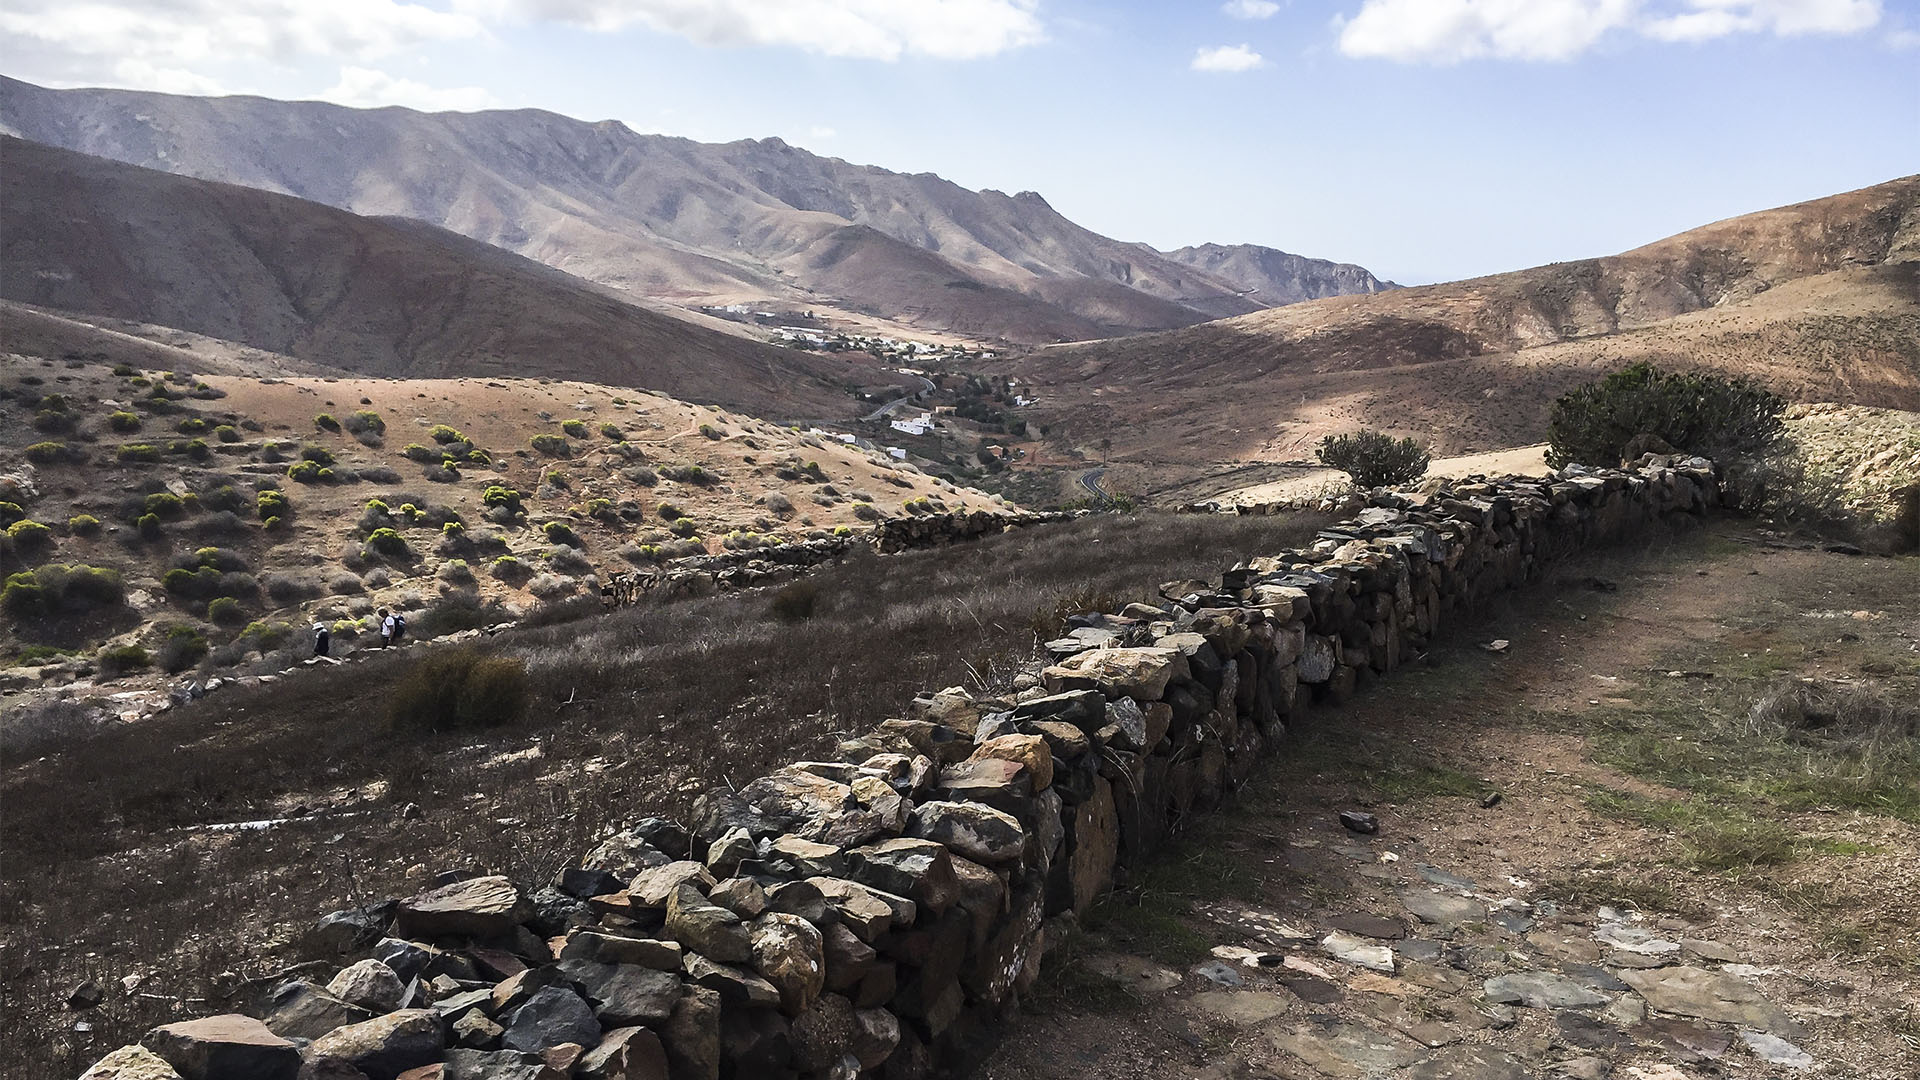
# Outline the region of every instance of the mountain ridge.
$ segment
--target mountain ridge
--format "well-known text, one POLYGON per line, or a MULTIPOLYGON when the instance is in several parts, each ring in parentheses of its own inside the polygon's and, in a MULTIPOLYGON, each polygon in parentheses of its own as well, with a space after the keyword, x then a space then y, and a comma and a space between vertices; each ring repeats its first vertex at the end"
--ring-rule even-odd
MULTIPOLYGON (((428 114, 395 107, 373 110, 253 97, 200 98, 117 90, 52 90, 0 76, 0 128, 17 136, 136 165, 290 194, 363 214, 421 219, 633 294, 685 305, 749 300, 809 307, 855 306, 865 299, 814 273, 807 251, 833 229, 866 226, 875 234, 863 241, 874 261, 940 269, 922 274, 1023 294, 1052 311, 1014 304, 996 318, 931 285, 889 303, 918 327, 1035 344, 1172 328, 1262 309, 1242 285, 1144 246, 1104 237, 1071 222, 1034 192, 971 191, 931 173, 908 174, 816 155, 774 138, 708 144, 673 136, 639 134, 619 121, 580 121, 537 109, 428 114)), ((1338 290, 1350 276, 1337 273, 1306 291, 1338 290)))

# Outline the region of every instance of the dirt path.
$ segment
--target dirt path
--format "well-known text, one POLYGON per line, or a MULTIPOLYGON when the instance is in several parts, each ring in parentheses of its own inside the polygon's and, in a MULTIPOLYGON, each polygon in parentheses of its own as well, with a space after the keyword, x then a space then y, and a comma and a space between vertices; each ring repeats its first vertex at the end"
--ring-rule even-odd
POLYGON ((1780 746, 1746 712, 1779 679, 1907 696, 1920 693, 1920 560, 1868 560, 1767 546, 1765 537, 1729 531, 1562 568, 1558 585, 1481 621, 1466 640, 1368 690, 1344 709, 1316 712, 1230 809, 1196 825, 1178 853, 1148 867, 1091 914, 976 1077, 991 1080, 1336 1078, 1654 1080, 1803 1075, 1884 1080, 1920 1075, 1920 812, 1901 796, 1910 771, 1867 793, 1846 777, 1794 763, 1823 761, 1821 745, 1780 746), (1339 810, 1376 814, 1379 832, 1366 836, 1341 827, 1339 810), (1478 647, 1493 637, 1510 643, 1498 654, 1478 647))

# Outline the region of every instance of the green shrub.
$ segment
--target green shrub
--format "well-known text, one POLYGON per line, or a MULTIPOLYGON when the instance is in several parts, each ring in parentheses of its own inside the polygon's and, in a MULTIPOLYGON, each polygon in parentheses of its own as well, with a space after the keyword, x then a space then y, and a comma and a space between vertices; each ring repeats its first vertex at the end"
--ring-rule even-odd
POLYGON ((65 413, 70 411, 70 403, 64 394, 54 393, 43 396, 38 403, 38 408, 45 411, 65 413))
POLYGON ((236 598, 223 596, 212 599, 208 604, 207 613, 208 620, 219 625, 237 625, 247 620, 246 615, 240 603, 236 598))
POLYGON ((116 452, 117 459, 124 463, 151 463, 158 462, 161 457, 160 451, 154 446, 147 444, 123 444, 116 452))
POLYGON ((704 423, 699 426, 699 433, 710 440, 717 440, 723 437, 725 432, 711 424, 704 423))
POLYGON ((542 531, 549 542, 570 547, 583 547, 584 543, 573 529, 564 522, 550 521, 542 525, 542 531))
POLYGON ((1404 485, 1424 475, 1430 463, 1430 454, 1412 438, 1395 439, 1381 432, 1363 431, 1350 435, 1326 436, 1315 451, 1321 464, 1347 473, 1355 485, 1366 489, 1404 485))
POLYGON ((531 437, 530 446, 540 453, 555 457, 564 458, 570 457, 571 451, 571 445, 565 438, 549 433, 542 433, 531 437))
POLYGON ((306 483, 318 482, 321 468, 310 461, 303 460, 295 462, 288 466, 286 473, 287 477, 295 482, 306 483))
POLYGON ((186 514, 186 503, 182 498, 169 492, 156 492, 146 496, 143 505, 143 513, 157 516, 163 519, 178 519, 186 514))
POLYGON ((25 519, 24 509, 17 503, 9 501, 0 501, 0 527, 8 526, 25 519))
POLYGON ((197 434, 205 432, 209 426, 204 418, 194 416, 181 419, 176 425, 176 431, 183 434, 197 434))
POLYGON ((603 422, 599 427, 599 433, 605 438, 618 442, 624 439, 622 430, 616 425, 610 422, 603 422))
POLYGON ((465 582, 472 581, 474 576, 470 566, 464 559, 455 558, 448 560, 441 565, 438 571, 440 577, 449 581, 458 582, 465 582))
POLYGON ((342 429, 339 420, 330 414, 322 413, 313 418, 316 429, 339 433, 342 429))
POLYGON ((163 533, 161 519, 155 514, 143 514, 136 519, 135 526, 139 536, 144 540, 152 541, 160 539, 163 533))
POLYGON ((351 414, 344 423, 347 430, 357 435, 364 434, 384 435, 386 428, 383 418, 378 412, 370 410, 361 410, 351 414))
POLYGON ((75 418, 70 414, 63 411, 42 410, 36 413, 31 423, 36 430, 50 434, 63 434, 72 432, 77 425, 75 418))
POLYGON ((393 689, 388 714, 397 731, 432 732, 494 727, 518 721, 526 712, 529 698, 528 681, 523 663, 517 659, 491 655, 473 647, 436 650, 411 668, 393 689))
POLYGON ((132 671, 143 670, 151 666, 151 657, 146 649, 136 644, 128 644, 105 648, 97 655, 96 662, 102 675, 110 678, 132 671))
POLYGON ((30 519, 17 521, 8 527, 6 531, 9 538, 18 549, 24 552, 35 552, 51 545, 53 538, 53 529, 47 525, 30 519))
POLYGON ((25 455, 29 461, 39 464, 52 464, 67 459, 68 450, 65 444, 51 441, 43 441, 28 446, 25 451, 25 455))
POLYGON ((832 531, 832 535, 836 537, 846 537, 851 535, 852 531, 850 527, 845 525, 837 525, 832 531))
POLYGON ((483 504, 490 508, 501 507, 511 514, 516 516, 524 512, 521 494, 513 489, 500 485, 490 485, 484 489, 482 496, 483 504))
POLYGON ((691 518, 683 516, 672 521, 668 527, 668 531, 678 538, 690 538, 696 533, 696 526, 691 518))
POLYGON ((152 385, 151 380, 143 375, 135 375, 129 381, 131 386, 142 388, 152 385))
POLYGON ((256 497, 256 511, 259 518, 263 521, 273 518, 284 518, 290 514, 291 504, 285 493, 277 489, 267 489, 259 492, 256 497))
POLYGON ((871 521, 878 520, 883 516, 880 511, 867 502, 855 502, 852 507, 852 511, 857 518, 864 521, 871 521))
POLYGON ((234 426, 225 424, 214 427, 213 433, 221 443, 234 443, 240 441, 241 437, 239 432, 234 426))
POLYGON ((122 363, 114 366, 111 372, 115 377, 130 377, 139 374, 138 370, 129 364, 122 363))
POLYGON ((431 428, 428 435, 437 443, 444 444, 469 441, 460 431, 447 425, 441 424, 431 428))
POLYGON ((411 554, 411 550, 404 537, 393 528, 384 527, 373 530, 367 537, 366 546, 369 551, 390 558, 404 559, 411 554))
POLYGON ((710 486, 718 482, 719 477, 698 464, 684 464, 662 467, 659 471, 660 475, 671 481, 704 487, 710 486))
POLYGON ((662 502, 657 505, 656 510, 657 515, 663 520, 671 522, 685 516, 685 512, 675 504, 670 502, 662 502))
POLYGON ((235 643, 245 648, 254 648, 264 653, 269 652, 287 643, 293 635, 293 628, 289 623, 263 620, 250 623, 235 639, 235 643))
POLYGON ((68 529, 73 535, 87 537, 98 534, 101 530, 101 523, 97 518, 86 514, 79 514, 71 517, 68 522, 68 529))
POLYGON ((1725 461, 1756 458, 1783 437, 1785 401, 1751 380, 1708 374, 1664 371, 1643 361, 1574 390, 1556 400, 1549 417, 1547 463, 1556 468, 1573 463, 1611 467, 1639 453, 1677 451, 1725 461))
POLYGON ((403 456, 410 460, 421 463, 428 463, 440 460, 443 456, 440 452, 432 448, 416 443, 410 443, 402 451, 403 456))
POLYGON ((562 490, 570 490, 570 479, 566 473, 557 469, 547 471, 543 477, 543 483, 562 490))
POLYGON ((203 507, 209 510, 239 513, 248 509, 248 501, 245 495, 230 485, 222 485, 199 495, 199 501, 203 507))
POLYGON ((199 630, 189 625, 176 625, 167 629, 166 634, 153 656, 154 661, 168 673, 178 673, 196 664, 207 655, 209 648, 207 640, 199 630))
POLYGON ((445 537, 456 539, 463 538, 467 529, 461 521, 448 521, 442 524, 442 532, 445 537))
POLYGON ((301 451, 301 459, 319 466, 331 466, 336 464, 336 458, 331 452, 322 447, 314 446, 305 446, 301 451))
POLYGON ((120 433, 130 433, 136 431, 141 427, 142 419, 138 414, 125 410, 112 412, 108 417, 108 425, 112 431, 120 433))
POLYGON ((173 454, 186 456, 197 461, 205 461, 210 457, 211 451, 207 443, 200 439, 183 440, 177 440, 169 444, 168 451, 173 454))
POLYGON ((572 438, 584 439, 588 437, 588 429, 585 423, 578 419, 569 419, 561 422, 561 428, 564 434, 572 438))
POLYGON ((497 556, 492 562, 490 571, 495 578, 508 582, 523 580, 531 575, 531 571, 522 560, 511 554, 497 556))

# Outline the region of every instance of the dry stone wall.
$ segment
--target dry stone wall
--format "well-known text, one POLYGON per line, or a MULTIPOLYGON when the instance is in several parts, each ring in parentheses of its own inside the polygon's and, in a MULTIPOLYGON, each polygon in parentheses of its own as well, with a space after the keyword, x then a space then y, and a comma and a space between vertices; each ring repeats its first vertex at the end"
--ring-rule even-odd
POLYGON ((722 1078, 920 1078, 954 1070, 990 1041, 997 1020, 1035 980, 1061 924, 1096 901, 1132 863, 1178 834, 1182 822, 1223 802, 1311 702, 1337 702, 1426 647, 1468 608, 1530 581, 1567 551, 1635 538, 1667 519, 1697 517, 1719 503, 1715 471, 1703 460, 1653 459, 1628 472, 1569 469, 1547 479, 1457 483, 1421 494, 1376 494, 1355 518, 1323 531, 1311 547, 1252 560, 1211 581, 1169 582, 1158 603, 1076 618, 1070 634, 1046 645, 1053 661, 998 701, 951 688, 916 699, 902 716, 841 744, 834 760, 798 762, 740 787, 705 794, 687 823, 650 819, 616 833, 550 883, 528 893, 503 877, 449 877, 416 896, 328 915, 306 943, 337 975, 278 985, 250 1016, 228 1015, 161 1027, 87 1075, 269 1080, 314 1076, 382 1080, 722 1078))

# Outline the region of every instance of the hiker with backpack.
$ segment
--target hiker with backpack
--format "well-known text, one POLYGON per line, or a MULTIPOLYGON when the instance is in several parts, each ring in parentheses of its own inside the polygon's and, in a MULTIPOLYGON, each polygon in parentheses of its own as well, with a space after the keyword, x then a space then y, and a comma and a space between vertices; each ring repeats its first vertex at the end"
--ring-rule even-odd
POLYGON ((382 608, 379 613, 381 617, 380 630, 382 645, 383 649, 397 645, 404 631, 405 623, 404 617, 396 613, 390 613, 388 609, 382 608))
POLYGON ((327 657, 330 653, 330 629, 322 622, 315 622, 312 628, 314 634, 313 653, 314 657, 327 657))

